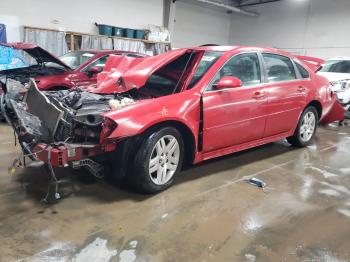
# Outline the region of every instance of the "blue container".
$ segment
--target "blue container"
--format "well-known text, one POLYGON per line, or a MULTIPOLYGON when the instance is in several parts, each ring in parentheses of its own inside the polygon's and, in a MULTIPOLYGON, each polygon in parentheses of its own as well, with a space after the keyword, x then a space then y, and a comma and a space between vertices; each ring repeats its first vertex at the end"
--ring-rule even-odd
POLYGON ((133 29, 126 28, 125 31, 125 37, 130 38, 134 38, 135 36, 135 30, 133 29))
POLYGON ((145 34, 144 30, 135 30, 135 38, 140 39, 144 39, 145 34))
POLYGON ((111 36, 113 35, 113 26, 106 25, 102 24, 98 24, 96 23, 94 24, 98 27, 99 33, 100 35, 104 35, 111 36))
POLYGON ((124 36, 124 28, 117 27, 113 27, 113 36, 122 37, 124 36))

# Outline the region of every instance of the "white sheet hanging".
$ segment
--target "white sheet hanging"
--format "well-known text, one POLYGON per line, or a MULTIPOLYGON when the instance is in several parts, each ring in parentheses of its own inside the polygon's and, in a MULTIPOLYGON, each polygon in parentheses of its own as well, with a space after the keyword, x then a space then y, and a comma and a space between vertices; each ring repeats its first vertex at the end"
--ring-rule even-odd
POLYGON ((65 32, 52 31, 36 29, 25 28, 24 33, 24 42, 36 44, 44 49, 57 56, 60 56, 68 52, 68 48, 65 37, 66 36, 65 32))

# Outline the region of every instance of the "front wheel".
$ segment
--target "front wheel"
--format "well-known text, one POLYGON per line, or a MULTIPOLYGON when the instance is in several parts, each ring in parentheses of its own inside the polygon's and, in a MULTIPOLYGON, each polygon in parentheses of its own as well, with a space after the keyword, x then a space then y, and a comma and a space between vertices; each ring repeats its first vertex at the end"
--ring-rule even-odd
POLYGON ((127 177, 132 186, 139 191, 147 193, 156 193, 165 190, 173 184, 175 177, 181 169, 184 155, 184 146, 182 137, 178 130, 172 127, 165 127, 145 136, 145 138, 135 157, 132 174, 127 177))
POLYGON ((302 114, 299 120, 298 125, 293 136, 287 138, 288 141, 291 145, 299 147, 303 147, 311 144, 317 128, 318 120, 318 114, 316 108, 312 106, 311 106, 307 108, 306 108, 302 114))

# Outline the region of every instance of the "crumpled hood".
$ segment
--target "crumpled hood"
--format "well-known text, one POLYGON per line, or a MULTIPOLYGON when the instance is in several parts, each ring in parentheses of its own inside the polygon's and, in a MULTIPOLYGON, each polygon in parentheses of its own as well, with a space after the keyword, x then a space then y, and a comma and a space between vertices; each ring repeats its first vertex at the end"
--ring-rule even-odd
POLYGON ((148 78, 157 70, 163 66, 176 59, 192 49, 183 48, 167 52, 153 57, 137 58, 109 58, 107 62, 106 67, 103 72, 99 74, 96 88, 92 87, 88 89, 90 92, 101 93, 112 93, 125 92, 134 88, 139 88, 145 85, 148 78), (108 66, 108 64, 114 64, 114 66, 108 66))
POLYGON ((346 73, 342 73, 326 72, 318 72, 319 75, 321 75, 325 77, 331 82, 343 80, 347 80, 350 79, 350 74, 346 73))
POLYGON ((126 91, 124 86, 119 82, 123 73, 129 70, 136 65, 141 62, 144 58, 140 58, 124 56, 116 55, 111 55, 108 59, 105 66, 103 71, 97 75, 97 81, 96 85, 91 85, 85 88, 82 88, 90 92, 102 94, 120 93, 126 91))
POLYGON ((72 70, 70 67, 61 60, 42 48, 38 46, 28 43, 9 43, 5 44, 1 43, 0 45, 16 49, 25 51, 27 53, 36 60, 38 64, 46 63, 50 62, 58 64, 70 70, 72 70))

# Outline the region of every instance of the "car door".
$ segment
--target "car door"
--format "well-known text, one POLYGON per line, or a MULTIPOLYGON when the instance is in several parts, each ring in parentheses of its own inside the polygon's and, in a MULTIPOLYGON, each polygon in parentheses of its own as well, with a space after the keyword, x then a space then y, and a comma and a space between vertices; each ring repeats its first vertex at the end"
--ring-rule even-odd
POLYGON ((267 113, 266 128, 264 133, 264 137, 268 137, 288 132, 296 127, 300 114, 306 105, 306 99, 310 80, 301 79, 297 74, 293 63, 289 57, 271 53, 262 53, 263 60, 266 68, 266 78, 268 83, 266 86, 268 94, 267 113))
POLYGON ((73 77, 71 78, 73 83, 77 86, 85 86, 89 85, 94 84, 97 82, 97 74, 91 74, 88 72, 90 68, 95 67, 100 67, 102 71, 106 63, 109 56, 110 55, 106 55, 94 60, 79 72, 75 73, 73 77))
POLYGON ((262 138, 265 127, 266 115, 266 107, 267 99, 265 89, 261 84, 262 80, 261 67, 258 54, 254 53, 245 53, 236 55, 229 59, 226 63, 217 73, 203 94, 203 152, 207 152, 244 143, 262 138), (239 87, 219 90, 215 89, 215 85, 223 76, 233 76, 239 78, 243 82, 243 86, 239 87))

